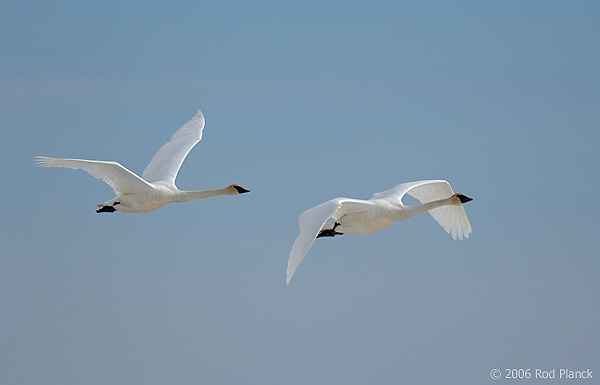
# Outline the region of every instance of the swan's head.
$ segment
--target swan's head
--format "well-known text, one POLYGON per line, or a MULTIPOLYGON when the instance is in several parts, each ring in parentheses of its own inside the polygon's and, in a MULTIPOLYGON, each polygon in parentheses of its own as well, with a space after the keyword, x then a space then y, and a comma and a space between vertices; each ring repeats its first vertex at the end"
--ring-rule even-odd
POLYGON ((455 194, 455 196, 460 202, 460 204, 463 204, 468 202, 474 199, 468 197, 463 194, 457 193, 459 194, 455 194))
POLYGON ((250 192, 250 191, 236 184, 234 184, 229 186, 230 192, 231 190, 231 195, 237 195, 250 192))

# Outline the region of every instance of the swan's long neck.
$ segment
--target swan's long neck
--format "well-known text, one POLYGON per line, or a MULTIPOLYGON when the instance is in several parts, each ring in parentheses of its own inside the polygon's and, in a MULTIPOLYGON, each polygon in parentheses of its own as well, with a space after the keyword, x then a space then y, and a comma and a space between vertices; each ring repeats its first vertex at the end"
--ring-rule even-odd
POLYGON ((443 206, 452 205, 456 204, 454 200, 455 200, 455 196, 451 196, 451 197, 444 199, 430 202, 414 206, 404 206, 403 209, 404 218, 408 218, 421 213, 443 206))
POLYGON ((196 191, 180 191, 178 195, 178 201, 182 202, 186 201, 199 199, 217 196, 222 195, 231 195, 228 187, 225 188, 212 190, 196 191))

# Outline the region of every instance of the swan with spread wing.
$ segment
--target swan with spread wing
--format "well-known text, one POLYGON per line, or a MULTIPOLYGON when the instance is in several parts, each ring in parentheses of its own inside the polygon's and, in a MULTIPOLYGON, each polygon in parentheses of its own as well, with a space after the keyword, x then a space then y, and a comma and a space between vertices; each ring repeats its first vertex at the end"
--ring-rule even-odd
POLYGON ((102 180, 114 189, 116 197, 106 202, 98 204, 98 213, 120 211, 126 213, 146 213, 157 209, 171 202, 179 202, 221 195, 239 195, 250 191, 236 184, 221 189, 198 191, 183 191, 178 189, 175 184, 175 180, 181 166, 191 149, 201 140, 205 122, 202 112, 198 111, 194 117, 174 133, 170 141, 159 149, 140 177, 117 162, 76 159, 64 159, 44 157, 36 157, 37 165, 47 167, 63 167, 83 170, 95 177, 102 180))
POLYGON ((299 219, 300 233, 294 243, 290 253, 288 261, 286 282, 289 283, 297 268, 306 255, 316 238, 323 237, 331 237, 347 233, 352 234, 369 234, 380 230, 400 220, 428 211, 437 222, 455 239, 468 238, 472 230, 463 205, 473 199, 461 194, 455 194, 447 181, 441 180, 426 180, 401 184, 389 190, 375 194, 370 200, 364 200, 348 198, 335 198, 312 208, 301 214, 299 219), (420 201, 421 205, 409 206, 402 204, 403 195, 408 195, 420 201), (328 222, 331 217, 333 221, 328 222))

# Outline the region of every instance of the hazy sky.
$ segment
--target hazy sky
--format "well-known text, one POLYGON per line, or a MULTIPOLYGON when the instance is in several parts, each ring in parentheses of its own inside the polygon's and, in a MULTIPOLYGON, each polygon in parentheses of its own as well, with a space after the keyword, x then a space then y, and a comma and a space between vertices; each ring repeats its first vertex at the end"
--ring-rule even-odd
POLYGON ((600 5, 594 1, 509 1, 321 1, 55 2, 5 1, 0 4, 0 90, 2 185, 0 248, 0 383, 13 385, 250 384, 470 384, 533 383, 490 377, 490 370, 511 368, 592 370, 600 378, 600 340, 598 216, 600 117, 600 5), (468 241, 454 241, 428 214, 415 217, 368 236, 351 235, 317 240, 288 287, 284 284, 288 254, 298 233, 298 215, 312 206, 338 196, 365 198, 398 184, 421 179, 445 179, 474 200, 465 206, 474 231, 468 241), (95 214, 96 204, 113 198, 112 188, 79 170, 34 168, 34 155, 117 161, 140 174, 155 153, 200 108, 206 117, 204 136, 185 161, 177 181, 181 189, 212 189, 238 182, 252 193, 173 204, 147 214, 95 214))

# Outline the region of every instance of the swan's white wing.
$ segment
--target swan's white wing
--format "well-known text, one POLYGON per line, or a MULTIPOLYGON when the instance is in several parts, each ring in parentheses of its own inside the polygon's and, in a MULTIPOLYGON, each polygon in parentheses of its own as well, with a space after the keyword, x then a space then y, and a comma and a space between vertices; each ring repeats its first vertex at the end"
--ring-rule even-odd
POLYGON ((335 198, 312 208, 302 213, 299 219, 300 233, 294 243, 288 259, 287 274, 286 282, 288 285, 297 268, 306 255, 324 224, 331 218, 336 219, 346 214, 368 210, 372 206, 371 202, 347 198, 335 198))
MULTIPOLYGON (((422 204, 434 201, 448 198, 454 194, 453 190, 448 182, 443 180, 426 180, 401 184, 381 193, 375 194, 372 199, 391 199, 401 201, 402 197, 407 194, 417 199, 422 204)), ((472 230, 466 213, 462 205, 458 206, 444 206, 428 211, 432 216, 444 229, 448 233, 455 239, 459 239, 468 238, 472 230)))
POLYGON ((188 122, 174 133, 170 141, 161 147, 157 152, 142 174, 142 178, 149 182, 156 182, 161 181, 174 184, 176 177, 181 166, 187 155, 191 150, 202 138, 202 133, 205 123, 204 117, 201 111, 198 111, 195 117, 188 122))
MULTIPOLYGON (((449 205, 430 210, 428 211, 432 216, 444 229, 448 233, 456 240, 457 236, 461 240, 468 237, 472 231, 471 226, 465 211, 463 205, 449 205)), ((437 181, 424 181, 420 182, 407 191, 407 194, 419 200, 421 204, 448 198, 454 194, 450 185, 447 181, 439 180, 437 181)))
POLYGON ((98 161, 75 159, 61 159, 37 156, 36 161, 37 165, 47 167, 64 167, 74 169, 82 169, 97 178, 102 180, 113 188, 116 194, 142 193, 150 191, 154 188, 137 175, 116 162, 98 161))
POLYGON ((469 235, 472 231, 470 223, 463 206, 461 205, 456 206, 445 206, 430 210, 429 212, 432 216, 444 229, 448 233, 452 235, 453 239, 457 239, 463 240, 463 238, 469 238, 469 235))
MULTIPOLYGON (((419 181, 400 184, 392 188, 382 192, 374 194, 371 200, 380 199, 385 199, 398 200, 398 202, 401 202, 403 196, 410 190, 422 185, 429 185, 446 184, 450 185, 445 181, 441 180, 426 180, 422 181, 419 181)), ((439 199, 446 198, 453 194, 451 191, 450 195, 444 197, 439 199)))

